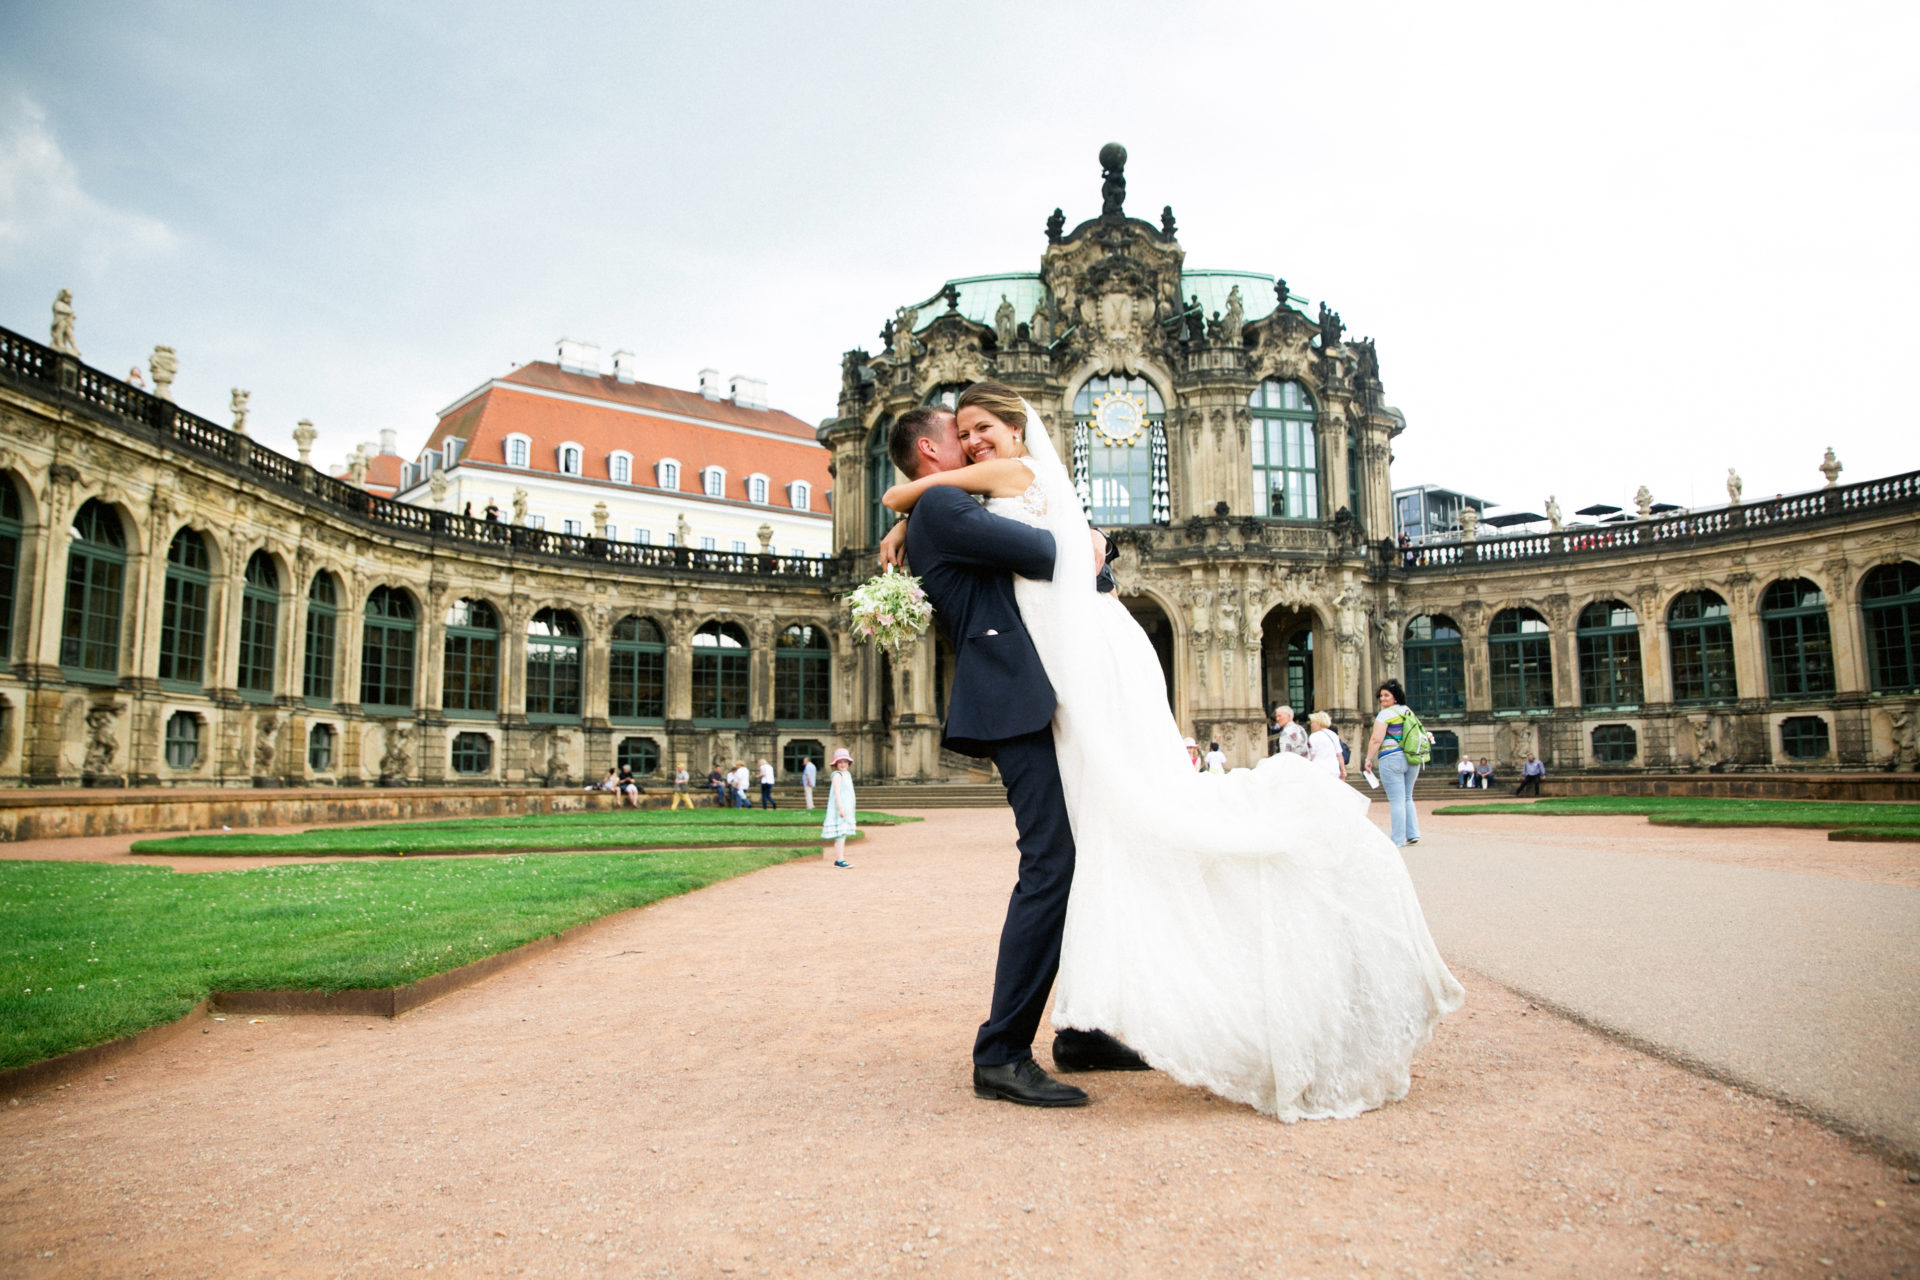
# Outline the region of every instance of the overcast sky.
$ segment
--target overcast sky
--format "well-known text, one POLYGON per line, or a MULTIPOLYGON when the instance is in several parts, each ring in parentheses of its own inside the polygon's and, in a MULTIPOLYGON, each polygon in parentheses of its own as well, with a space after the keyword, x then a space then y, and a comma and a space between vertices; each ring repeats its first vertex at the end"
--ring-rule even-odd
POLYGON ((54 292, 74 289, 83 358, 120 374, 163 341, 179 352, 178 401, 221 421, 232 385, 251 389, 254 435, 289 452, 296 419, 316 422, 322 466, 391 426, 410 455, 445 404, 569 336, 636 351, 643 379, 690 388, 703 365, 766 378, 773 404, 812 422, 834 413, 841 351, 876 345, 883 320, 953 276, 1037 268, 1047 214, 1059 204, 1072 224, 1099 211, 1098 146, 1128 146, 1128 210, 1145 218, 1172 204, 1189 266, 1277 272, 1378 342, 1388 399, 1407 414, 1394 481, 1457 486, 1511 505, 1625 503, 1639 483, 1682 505, 1725 501, 1725 468, 1741 470, 1748 498, 1818 486, 1821 449, 1835 446, 1852 481, 1919 467, 1920 237, 1920 5, 1904 4, 1077 4, 250 4, 56 5, 0 0, 0 324, 44 341, 54 292))

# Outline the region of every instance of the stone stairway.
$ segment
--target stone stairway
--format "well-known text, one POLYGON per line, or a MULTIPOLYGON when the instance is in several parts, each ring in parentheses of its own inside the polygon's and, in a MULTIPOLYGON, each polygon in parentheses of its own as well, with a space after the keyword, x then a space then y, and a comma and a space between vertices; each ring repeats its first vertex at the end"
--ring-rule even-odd
MULTIPOLYGON (((859 809, 875 811, 903 809, 998 808, 1008 805, 1004 787, 999 783, 876 783, 856 785, 856 797, 859 809)), ((824 793, 823 788, 816 792, 816 803, 824 793)), ((784 802, 784 789, 776 793, 784 802)))

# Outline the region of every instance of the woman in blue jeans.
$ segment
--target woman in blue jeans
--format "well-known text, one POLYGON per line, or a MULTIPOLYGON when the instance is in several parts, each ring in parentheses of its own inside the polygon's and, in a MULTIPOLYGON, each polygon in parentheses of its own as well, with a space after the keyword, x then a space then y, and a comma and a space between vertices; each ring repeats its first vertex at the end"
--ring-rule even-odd
POLYGON ((1380 779, 1389 803, 1391 838, 1396 846, 1418 844, 1419 835, 1413 792, 1421 766, 1408 764, 1401 744, 1405 730, 1404 717, 1407 710, 1404 690, 1398 681, 1389 679, 1378 686, 1377 695, 1379 706, 1366 754, 1366 764, 1380 779))

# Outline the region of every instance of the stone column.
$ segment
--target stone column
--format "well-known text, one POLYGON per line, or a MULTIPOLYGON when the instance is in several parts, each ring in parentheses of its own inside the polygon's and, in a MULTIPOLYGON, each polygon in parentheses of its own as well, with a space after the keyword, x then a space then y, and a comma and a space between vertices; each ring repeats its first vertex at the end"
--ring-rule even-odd
POLYGON ((1752 577, 1744 573, 1730 576, 1728 582, 1730 593, 1728 602, 1736 671, 1737 696, 1744 701, 1767 697, 1767 677, 1765 657, 1752 577))
POLYGON ((1484 608, 1477 602, 1469 602, 1455 618, 1460 624, 1467 713, 1485 713, 1491 712, 1490 671, 1487 625, 1484 608))
POLYGON ((1852 571, 1845 560, 1835 560, 1823 565, 1829 630, 1832 643, 1836 694, 1867 694, 1870 682, 1864 645, 1863 625, 1852 580, 1852 571))
POLYGON ((1644 699, 1645 705, 1663 705, 1671 702, 1671 669, 1666 644, 1666 630, 1663 619, 1658 612, 1658 591, 1652 588, 1644 588, 1635 601, 1639 623, 1644 699))

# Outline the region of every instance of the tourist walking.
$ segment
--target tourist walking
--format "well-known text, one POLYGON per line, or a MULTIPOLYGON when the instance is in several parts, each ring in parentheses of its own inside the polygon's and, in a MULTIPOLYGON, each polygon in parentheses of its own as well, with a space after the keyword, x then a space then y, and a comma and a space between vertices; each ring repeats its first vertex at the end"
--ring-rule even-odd
POLYGON ((1290 754, 1310 756, 1310 752, 1307 731, 1294 721, 1293 707, 1282 705, 1275 708, 1273 733, 1276 740, 1272 754, 1290 754))
POLYGON ((1379 706, 1367 751, 1366 766, 1378 776, 1389 803, 1391 840, 1398 846, 1418 843, 1419 835, 1413 792, 1421 766, 1407 762, 1403 741, 1407 730, 1409 711, 1405 703, 1404 690, 1398 681, 1389 679, 1378 686, 1377 695, 1379 706))
POLYGON ((1313 731, 1308 737, 1308 754, 1310 762, 1332 776, 1344 780, 1347 774, 1342 742, 1332 729, 1331 715, 1324 711, 1313 711, 1308 718, 1313 731))
POLYGON ((674 778, 673 795, 670 810, 686 807, 691 810, 694 806, 689 792, 690 773, 683 763, 676 771, 674 778))
POLYGON ((764 759, 759 762, 758 775, 762 809, 773 809, 778 808, 773 798, 773 789, 775 782, 775 772, 770 762, 764 759))
POLYGON ((1525 794, 1530 786, 1536 797, 1540 796, 1540 784, 1545 774, 1545 766, 1534 753, 1529 752, 1523 765, 1521 781, 1516 789, 1515 795, 1525 794))
POLYGON ((814 790, 817 784, 817 767, 809 755, 804 761, 801 771, 801 780, 806 810, 811 813, 814 808, 814 790))
POLYGON ((727 777, 721 769, 720 764, 716 761, 710 770, 708 777, 708 784, 713 793, 715 807, 730 807, 730 798, 727 777))
POLYGON ((850 771, 853 757, 843 748, 835 751, 831 764, 832 772, 821 834, 823 841, 832 841, 823 848, 822 859, 839 868, 851 867, 844 857, 845 838, 857 834, 855 793, 850 771))
POLYGON ((749 784, 749 770, 743 761, 737 761, 729 777, 729 783, 735 808, 751 809, 752 805, 748 790, 749 784))

